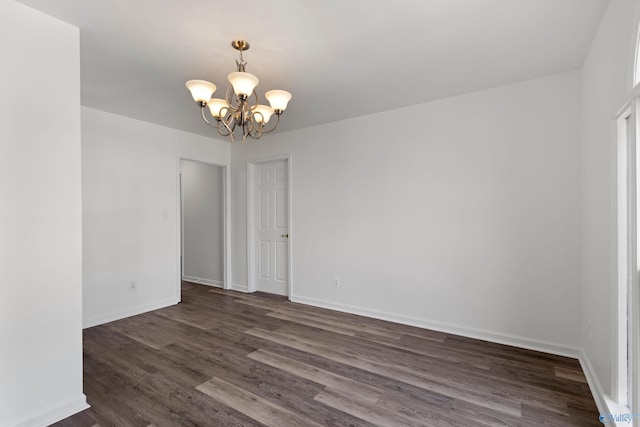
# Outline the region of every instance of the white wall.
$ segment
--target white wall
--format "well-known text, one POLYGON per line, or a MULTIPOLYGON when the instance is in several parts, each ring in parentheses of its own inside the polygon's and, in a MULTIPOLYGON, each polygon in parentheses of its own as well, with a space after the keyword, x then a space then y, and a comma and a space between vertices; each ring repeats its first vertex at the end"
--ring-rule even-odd
POLYGON ((91 326, 179 302, 179 206, 178 177, 179 157, 225 165, 229 163, 230 148, 227 143, 88 108, 82 108, 82 130, 83 254, 83 317, 85 326, 91 326), (138 288, 132 292, 129 287, 133 280, 138 288))
POLYGON ((633 59, 634 55, 637 0, 611 0, 584 65, 582 86, 583 96, 582 127, 582 183, 583 191, 582 214, 582 252, 583 310, 581 330, 585 355, 593 370, 592 374, 596 377, 605 393, 612 394, 612 376, 613 362, 616 356, 614 338, 614 307, 616 259, 615 246, 615 227, 614 220, 616 199, 614 162, 615 156, 614 117, 630 93, 633 59), (587 327, 589 320, 593 326, 591 337, 587 327))
POLYGON ((183 242, 183 278, 198 283, 223 286, 224 253, 224 181, 223 168, 219 166, 183 159, 181 163, 183 242))
POLYGON ((292 196, 293 300, 342 309, 390 319, 558 352, 573 352, 580 343, 580 164, 579 149, 580 73, 572 72, 303 130, 269 136, 251 145, 232 144, 234 243, 234 275, 237 288, 246 284, 246 160, 281 153, 292 153, 292 196), (332 276, 341 277, 341 288, 332 287, 332 276))
POLYGON ((81 248, 80 111, 79 32, 76 28, 9 0, 0 0, 0 302, 0 426, 47 425, 87 407, 82 389, 81 248))

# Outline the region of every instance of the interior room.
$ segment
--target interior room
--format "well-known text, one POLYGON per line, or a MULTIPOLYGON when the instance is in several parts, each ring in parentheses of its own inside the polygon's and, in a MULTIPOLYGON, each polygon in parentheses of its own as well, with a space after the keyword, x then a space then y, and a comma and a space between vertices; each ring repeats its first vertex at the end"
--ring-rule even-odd
MULTIPOLYGON (((108 362, 118 366, 127 343, 149 347, 131 359, 142 379, 161 378, 160 365, 179 361, 187 336, 219 343, 240 361, 237 382, 205 365, 175 374, 193 385, 187 395, 215 425, 480 425, 513 424, 590 425, 623 423, 640 413, 640 303, 636 180, 640 68, 638 62, 639 2, 635 0, 409 0, 296 2, 287 0, 236 3, 102 0, 0 0, 0 426, 105 425, 110 408, 91 397, 102 393, 121 403, 114 389, 88 382, 108 362), (463 368, 455 377, 428 377, 453 372, 440 363, 476 353, 472 360, 488 381, 494 372, 505 387, 526 387, 507 378, 541 374, 552 376, 538 382, 540 405, 527 403, 528 396, 493 402, 486 386, 463 368), (268 388, 297 377, 305 390, 268 388), (348 384, 352 403, 331 392, 337 384, 348 384), (571 399, 578 390, 587 395, 588 411, 571 399), (153 328, 178 331, 170 341, 153 328), (310 401, 273 400, 278 393, 310 401), (392 398, 404 386, 416 393, 392 398), (254 77, 258 86, 241 89, 254 77)), ((185 414, 171 421, 133 398, 123 402, 122 425, 203 425, 185 414)))

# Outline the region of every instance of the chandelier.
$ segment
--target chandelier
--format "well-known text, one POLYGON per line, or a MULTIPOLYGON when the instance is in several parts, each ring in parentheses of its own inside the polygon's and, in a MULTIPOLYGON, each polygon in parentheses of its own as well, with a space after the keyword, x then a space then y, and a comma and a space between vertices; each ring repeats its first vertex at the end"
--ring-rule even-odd
POLYGON ((234 142, 239 133, 243 144, 247 139, 260 139, 263 134, 274 131, 280 122, 280 118, 292 96, 289 92, 282 90, 272 90, 265 93, 265 96, 271 106, 260 104, 255 88, 260 83, 256 76, 245 71, 246 64, 242 53, 250 48, 249 42, 242 40, 234 40, 231 44, 233 48, 239 51, 239 60, 236 60, 237 70, 228 75, 228 79, 231 85, 227 89, 224 99, 211 97, 217 88, 215 84, 202 80, 191 80, 186 82, 186 86, 190 91, 193 98, 201 109, 202 120, 210 126, 216 128, 220 135, 231 138, 234 142), (277 120, 268 130, 266 126, 275 112, 277 120), (210 121, 205 113, 206 106, 215 122, 210 121))

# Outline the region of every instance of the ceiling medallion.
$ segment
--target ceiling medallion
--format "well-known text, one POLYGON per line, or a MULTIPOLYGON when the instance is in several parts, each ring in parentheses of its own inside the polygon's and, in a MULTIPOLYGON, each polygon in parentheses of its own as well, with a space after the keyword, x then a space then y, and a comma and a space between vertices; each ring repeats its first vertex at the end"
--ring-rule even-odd
POLYGON ((259 99, 255 89, 259 82, 256 76, 245 71, 246 63, 243 58, 243 52, 249 49, 249 42, 242 40, 234 40, 231 44, 233 48, 239 51, 239 60, 236 60, 237 70, 228 75, 229 85, 224 99, 211 97, 217 88, 215 84, 202 80, 191 80, 186 82, 186 86, 190 91, 193 98, 200 107, 202 119, 210 126, 216 128, 220 135, 229 136, 232 142, 241 135, 242 144, 248 139, 260 139, 263 134, 274 131, 280 122, 280 118, 292 96, 289 92, 282 90, 272 90, 265 93, 265 97, 269 102, 270 106, 259 104, 259 99), (277 120, 271 128, 267 130, 267 124, 275 112, 277 120), (210 115, 215 119, 215 123, 208 119, 204 107, 208 107, 210 115), (254 103, 250 102, 253 97, 254 103))

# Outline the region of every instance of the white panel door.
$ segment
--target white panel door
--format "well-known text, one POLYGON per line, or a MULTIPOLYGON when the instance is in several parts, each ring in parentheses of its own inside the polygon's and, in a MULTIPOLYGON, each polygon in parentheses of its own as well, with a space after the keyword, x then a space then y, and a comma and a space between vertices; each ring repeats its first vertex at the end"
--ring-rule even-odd
POLYGON ((256 242, 255 248, 256 252, 256 290, 282 295, 288 295, 288 165, 286 160, 256 164, 255 182, 256 242))

